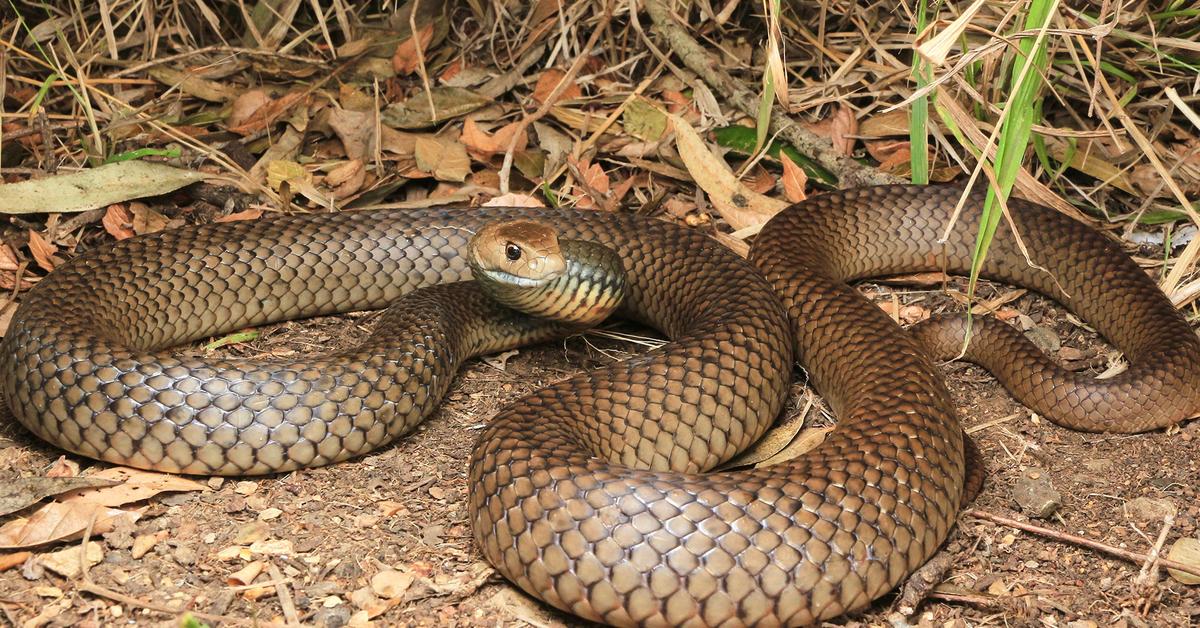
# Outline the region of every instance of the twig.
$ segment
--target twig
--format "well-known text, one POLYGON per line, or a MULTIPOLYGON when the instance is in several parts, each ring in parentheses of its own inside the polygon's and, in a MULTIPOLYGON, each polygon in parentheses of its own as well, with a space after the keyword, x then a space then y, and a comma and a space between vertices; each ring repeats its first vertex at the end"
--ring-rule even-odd
POLYGON ((1157 580, 1157 571, 1155 567, 1157 563, 1161 558, 1160 553, 1170 530, 1173 526, 1174 520, 1174 514, 1170 513, 1164 516, 1162 528, 1135 581, 1135 584, 1142 585, 1148 585, 1157 580))
POLYGON ((287 623, 291 625, 299 624, 299 619, 295 605, 288 586, 290 579, 285 579, 282 573, 273 561, 268 561, 267 567, 269 576, 276 581, 275 588, 278 600, 284 617, 287 623))
MULTIPOLYGON (((758 96, 724 69, 674 18, 663 0, 643 0, 643 5, 650 16, 656 31, 665 38, 674 53, 711 88, 722 95, 746 115, 755 118, 758 106, 758 96)), ((826 168, 838 175, 840 187, 859 187, 868 185, 905 183, 903 179, 863 165, 834 149, 830 140, 819 136, 796 124, 774 106, 771 117, 771 127, 777 129, 780 135, 826 168)))
POLYGON ((515 147, 518 140, 532 123, 544 117, 557 102, 558 98, 574 80, 602 35, 606 30, 612 18, 612 7, 607 1, 604 6, 604 12, 600 24, 596 25, 587 42, 567 71, 537 110, 533 114, 523 117, 514 131, 507 147, 502 165, 499 171, 500 189, 502 194, 508 194, 515 147))
MULTIPOLYGON (((1061 541, 1087 547, 1135 563, 1142 563, 1150 558, 1148 554, 1123 549, 1104 543, 1076 535, 1026 523, 1005 517, 974 509, 970 509, 963 513, 973 517, 986 520, 1061 541)), ((1200 567, 1189 565, 1176 561, 1159 557, 1157 561, 1160 568, 1170 568, 1200 577, 1200 567)))

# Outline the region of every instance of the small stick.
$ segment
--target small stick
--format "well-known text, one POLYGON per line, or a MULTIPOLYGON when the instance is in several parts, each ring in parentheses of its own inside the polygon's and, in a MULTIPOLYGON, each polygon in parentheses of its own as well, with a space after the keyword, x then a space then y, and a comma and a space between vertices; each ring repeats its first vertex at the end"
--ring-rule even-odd
MULTIPOLYGON (((1127 550, 1080 536, 1026 523, 1005 517, 974 509, 965 511, 967 515, 1058 540, 1086 547, 1135 563, 1142 563, 1150 558, 1149 554, 1127 550)), ((1159 567, 1173 569, 1200 577, 1200 567, 1189 565, 1172 560, 1160 557, 1157 562, 1159 567)))
POLYGON ((1155 565, 1160 558, 1161 549, 1174 522, 1174 514, 1168 514, 1164 516, 1162 528, 1156 541, 1145 561, 1135 581, 1136 585, 1148 585, 1157 580, 1157 570, 1154 569, 1155 565))

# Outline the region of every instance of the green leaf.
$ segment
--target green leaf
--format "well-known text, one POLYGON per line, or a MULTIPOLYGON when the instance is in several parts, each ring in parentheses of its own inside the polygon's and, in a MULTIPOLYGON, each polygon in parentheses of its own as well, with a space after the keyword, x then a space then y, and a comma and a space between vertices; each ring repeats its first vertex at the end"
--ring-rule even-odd
MULTIPOLYGON (((766 155, 772 159, 778 161, 780 152, 784 152, 793 162, 802 167, 814 182, 828 187, 837 185, 837 177, 825 169, 816 162, 798 151, 790 144, 776 140, 767 147, 766 155)), ((733 125, 712 130, 717 142, 721 146, 741 155, 749 156, 754 154, 757 137, 756 129, 738 125, 733 125)))

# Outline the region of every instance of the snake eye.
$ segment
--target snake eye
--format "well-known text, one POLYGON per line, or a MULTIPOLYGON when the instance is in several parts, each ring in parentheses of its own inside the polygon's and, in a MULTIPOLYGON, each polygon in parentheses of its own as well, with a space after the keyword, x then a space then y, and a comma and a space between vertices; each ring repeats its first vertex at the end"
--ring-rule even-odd
POLYGON ((520 247, 512 243, 507 243, 505 249, 505 255, 508 260, 512 261, 516 261, 520 259, 522 255, 522 251, 520 247))

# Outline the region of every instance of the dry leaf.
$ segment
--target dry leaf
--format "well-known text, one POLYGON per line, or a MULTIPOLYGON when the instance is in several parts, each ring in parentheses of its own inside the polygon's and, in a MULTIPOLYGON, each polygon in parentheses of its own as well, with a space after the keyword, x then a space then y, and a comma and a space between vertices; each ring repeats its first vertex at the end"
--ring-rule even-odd
POLYGON ((370 582, 371 590, 378 596, 385 599, 395 599, 404 595, 415 580, 414 575, 394 570, 385 570, 373 575, 370 582))
POLYGON ((47 497, 79 489, 113 485, 117 482, 110 479, 90 477, 34 477, 30 478, 17 478, 0 485, 0 516, 10 514, 34 504, 47 497))
POLYGON ((327 119, 328 124, 341 141, 347 158, 363 160, 369 159, 373 156, 375 140, 375 113, 358 111, 338 107, 330 109, 327 119))
POLYGON ((880 162, 879 169, 886 172, 895 172, 908 166, 911 161, 911 142, 906 139, 886 139, 884 140, 865 140, 864 144, 869 154, 875 159, 880 162))
POLYGON ((789 204, 785 202, 756 193, 741 184, 723 160, 712 152, 692 127, 673 114, 670 118, 675 131, 678 150, 683 161, 693 179, 708 195, 713 205, 734 230, 741 230, 750 227, 760 226, 789 204))
POLYGON ((54 502, 40 508, 27 518, 19 518, 10 521, 0 528, 0 549, 20 549, 52 542, 78 539, 91 524, 92 535, 102 534, 112 529, 118 519, 124 518, 130 523, 135 522, 145 510, 129 511, 110 508, 97 504, 84 502, 74 503, 62 503, 54 502))
POLYGON ((259 109, 271 102, 271 96, 268 90, 264 88, 255 88, 246 91, 237 97, 232 103, 229 116, 225 123, 232 127, 236 127, 246 123, 259 109))
POLYGON ((29 230, 29 245, 30 251, 35 260, 40 267, 47 271, 52 271, 58 263, 54 257, 58 249, 33 230, 29 230))
POLYGON ((334 198, 343 199, 352 195, 360 190, 366 179, 366 170, 361 160, 355 159, 340 164, 329 171, 325 178, 324 184, 331 188, 334 198))
MULTIPOLYGON (((536 84, 531 97, 539 103, 545 103, 553 91, 566 75, 566 71, 556 68, 551 68, 543 72, 536 84)), ((565 86, 554 103, 582 97, 582 90, 575 82, 565 86)))
POLYGON ((209 491, 206 485, 178 476, 124 467, 112 467, 90 475, 89 478, 121 482, 112 486, 76 490, 62 496, 59 501, 65 503, 88 503, 114 507, 148 499, 160 493, 171 492, 209 491))
POLYGON ((517 134, 516 143, 512 145, 514 152, 524 151, 528 143, 528 136, 525 127, 518 122, 514 122, 497 129, 493 134, 489 134, 478 127, 473 119, 468 118, 464 123, 460 140, 477 159, 484 161, 496 154, 506 153, 513 140, 514 134, 517 134))
POLYGON ((232 222, 244 220, 254 220, 259 218, 263 215, 263 210, 258 208, 253 208, 223 216, 214 218, 214 222, 232 222))
POLYGON ((858 130, 857 121, 851 108, 840 104, 831 116, 817 123, 806 125, 813 133, 830 139, 835 150, 844 155, 851 155, 858 130))
POLYGON ((23 551, 7 554, 0 554, 0 572, 2 572, 22 564, 32 556, 32 553, 28 551, 23 551))
POLYGON ((132 221, 133 231, 137 234, 143 234, 161 231, 168 227, 171 221, 164 215, 141 202, 130 202, 128 209, 132 216, 132 221))
POLYGON ((46 477, 55 478, 70 478, 77 477, 80 472, 79 464, 71 460, 67 459, 65 455, 61 455, 51 466, 46 473, 46 477))
POLYGON ((790 159, 785 151, 780 151, 780 158, 783 168, 782 182, 786 197, 790 202, 797 203, 806 199, 807 195, 805 190, 808 179, 807 173, 790 159))
POLYGON ((415 37, 410 37, 399 44, 392 58, 392 67, 397 74, 402 75, 410 74, 416 70, 420 61, 418 49, 422 52, 426 51, 434 33, 434 24, 431 22, 420 29, 415 37))
POLYGON ((470 160, 463 145, 458 142, 434 136, 422 136, 416 141, 414 154, 417 166, 420 170, 431 174, 440 181, 463 182, 470 171, 470 160))
POLYGON ((598 207, 611 210, 608 194, 610 190, 610 179, 599 164, 589 163, 585 160, 581 162, 572 157, 567 160, 575 167, 580 185, 584 194, 578 201, 577 206, 581 208, 589 208, 598 207))
POLYGON ((134 236, 135 233, 131 226, 133 220, 132 215, 124 205, 120 204, 113 204, 108 206, 102 219, 102 224, 107 232, 117 240, 127 239, 134 236))
POLYGON ((135 536, 131 550, 131 557, 138 560, 151 550, 156 545, 169 537, 169 530, 162 530, 151 534, 144 534, 135 536))
POLYGON ((104 559, 104 553, 100 544, 95 541, 89 541, 85 547, 77 545, 72 547, 40 556, 39 560, 43 566, 67 578, 75 578, 82 574, 86 562, 86 567, 90 567, 99 563, 104 559))
POLYGON ((287 114, 296 106, 306 100, 308 96, 305 91, 297 90, 286 94, 259 107, 244 121, 237 125, 230 125, 228 130, 239 135, 249 135, 263 131, 287 114))
POLYGON ((241 569, 229 575, 226 579, 226 583, 231 586, 243 586, 251 584, 262 572, 265 566, 265 561, 258 560, 248 563, 241 569))

